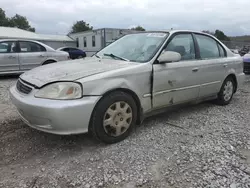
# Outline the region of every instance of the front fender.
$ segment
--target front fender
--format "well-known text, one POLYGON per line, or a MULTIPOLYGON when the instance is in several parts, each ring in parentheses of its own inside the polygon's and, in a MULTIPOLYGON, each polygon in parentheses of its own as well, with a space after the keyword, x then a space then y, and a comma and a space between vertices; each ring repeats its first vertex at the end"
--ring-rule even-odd
POLYGON ((151 107, 151 98, 149 97, 143 97, 143 95, 151 93, 150 90, 151 89, 150 72, 146 71, 144 72, 140 72, 140 74, 130 74, 119 76, 111 77, 107 77, 81 82, 83 86, 83 95, 86 96, 102 96, 108 92, 115 90, 124 89, 132 91, 137 97, 140 101, 142 107, 144 111, 149 110, 151 107))
POLYGON ((87 95, 103 95, 108 92, 112 90, 119 89, 119 88, 132 90, 132 91, 138 95, 138 97, 142 96, 141 94, 142 88, 135 86, 136 82, 132 83, 130 82, 132 81, 127 80, 124 78, 119 78, 113 79, 115 78, 110 79, 106 78, 108 79, 97 80, 92 83, 84 83, 83 87, 84 89, 83 93, 87 95), (94 88, 92 85, 93 83, 95 86, 94 88))

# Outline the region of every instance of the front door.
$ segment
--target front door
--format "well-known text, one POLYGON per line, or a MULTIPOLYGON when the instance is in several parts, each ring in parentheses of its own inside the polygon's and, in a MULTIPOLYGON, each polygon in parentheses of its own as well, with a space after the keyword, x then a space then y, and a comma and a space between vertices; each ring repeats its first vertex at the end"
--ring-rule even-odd
POLYGON ((3 42, 0 42, 0 72, 6 72, 19 71, 20 69, 19 65, 19 61, 18 57, 16 41, 7 41, 3 42))
POLYGON ((190 33, 181 33, 174 36, 163 51, 174 51, 180 53, 182 58, 180 62, 176 62, 161 64, 154 64, 153 67, 154 72, 153 91, 153 108, 159 108, 170 105, 177 104, 197 99, 198 97, 200 85, 199 77, 201 76, 199 71, 200 67, 196 60, 196 56, 193 38, 190 33))
POLYGON ((47 59, 47 55, 46 50, 44 47, 37 43, 28 41, 19 41, 20 51, 19 57, 20 65, 20 69, 23 70, 28 70, 36 67, 40 65, 47 59))

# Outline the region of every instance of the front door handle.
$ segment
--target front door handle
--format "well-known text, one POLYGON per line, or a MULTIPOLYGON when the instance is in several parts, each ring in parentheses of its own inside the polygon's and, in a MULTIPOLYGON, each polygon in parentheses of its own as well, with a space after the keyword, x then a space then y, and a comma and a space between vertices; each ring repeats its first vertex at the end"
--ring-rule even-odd
POLYGON ((8 56, 9 59, 13 59, 17 57, 14 56, 8 56))
POLYGON ((41 56, 41 58, 46 56, 44 55, 39 55, 40 58, 41 56))
POLYGON ((192 69, 193 72, 196 72, 200 69, 197 67, 192 69))
POLYGON ((228 64, 223 64, 223 67, 226 67, 224 68, 228 67, 228 64))

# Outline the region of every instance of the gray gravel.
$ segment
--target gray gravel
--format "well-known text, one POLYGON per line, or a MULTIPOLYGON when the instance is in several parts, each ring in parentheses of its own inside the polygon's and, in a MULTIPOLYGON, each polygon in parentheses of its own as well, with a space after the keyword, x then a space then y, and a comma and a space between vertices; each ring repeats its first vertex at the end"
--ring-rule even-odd
POLYGON ((189 107, 182 108, 170 113, 161 114, 146 120, 134 132, 129 138, 117 144, 111 145, 104 145, 93 140, 88 134, 73 136, 59 136, 48 134, 34 130, 26 126, 19 118, 14 108, 9 101, 7 88, 15 82, 16 78, 0 78, 0 187, 43 187, 47 188, 60 187, 122 187, 126 188, 141 187, 179 187, 183 188, 194 187, 228 187, 233 188, 250 187, 250 82, 246 82, 242 88, 238 91, 230 105, 222 107, 209 102, 189 107))

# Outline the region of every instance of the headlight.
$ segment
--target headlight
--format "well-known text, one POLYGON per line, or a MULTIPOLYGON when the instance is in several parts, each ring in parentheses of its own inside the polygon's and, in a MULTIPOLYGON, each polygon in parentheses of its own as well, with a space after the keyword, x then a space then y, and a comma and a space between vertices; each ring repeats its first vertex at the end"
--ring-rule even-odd
POLYGON ((80 84, 72 82, 57 82, 59 83, 54 83, 46 86, 40 89, 35 95, 35 97, 39 98, 56 99, 66 100, 69 99, 77 99, 82 97, 82 88, 80 84))

